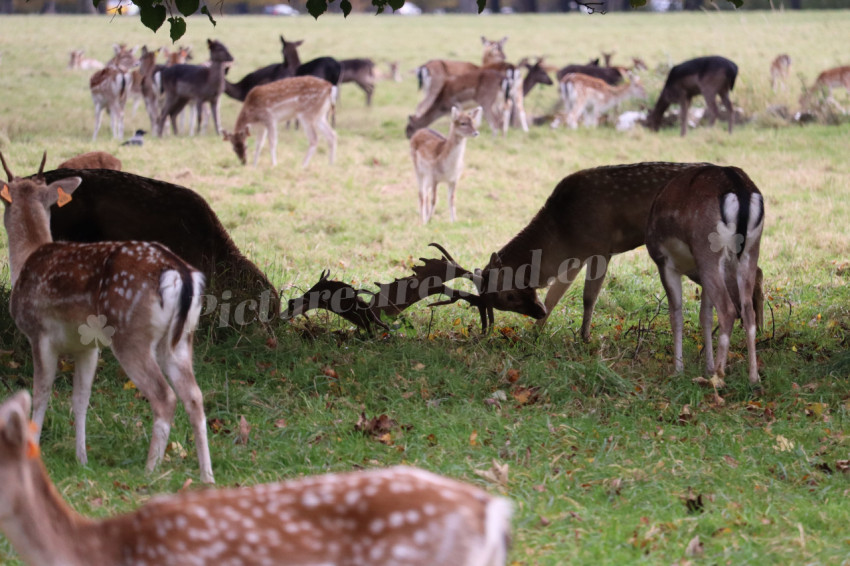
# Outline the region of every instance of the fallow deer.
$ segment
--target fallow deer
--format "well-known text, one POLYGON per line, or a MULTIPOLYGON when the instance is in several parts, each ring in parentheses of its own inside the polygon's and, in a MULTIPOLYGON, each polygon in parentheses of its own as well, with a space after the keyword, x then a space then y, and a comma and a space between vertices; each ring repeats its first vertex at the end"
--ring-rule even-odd
POLYGON ((832 92, 834 88, 843 87, 850 95, 850 66, 842 66, 826 70, 819 74, 812 87, 806 91, 800 101, 801 106, 805 109, 808 109, 813 96, 817 93, 825 89, 827 92, 827 101, 843 112, 843 108, 832 98, 832 92))
POLYGON ((157 50, 148 50, 146 46, 142 46, 138 69, 133 70, 131 74, 131 86, 129 97, 134 99, 133 112, 134 116, 140 101, 144 102, 151 124, 151 130, 155 132, 159 113, 159 105, 161 86, 160 82, 161 78, 159 72, 161 68, 156 62, 157 50))
POLYGON ((121 161, 116 157, 106 152, 100 151, 94 151, 81 154, 73 157, 59 164, 57 168, 78 169, 107 169, 120 171, 122 167, 121 161))
POLYGON ((510 500, 492 495, 476 486, 409 466, 322 475, 250 487, 199 490, 155 497, 131 513, 93 521, 76 513, 64 501, 48 476, 28 424, 30 401, 28 393, 20 392, 0 404, 0 528, 26 565, 61 564, 66 566, 179 565, 302 566, 308 564, 363 566, 505 566, 510 537, 512 506, 510 500))
MULTIPOLYGON (((609 110, 624 101, 631 98, 646 98, 646 92, 640 80, 636 77, 630 81, 617 86, 611 86, 603 80, 578 73, 571 73, 564 76, 560 81, 561 97, 566 115, 564 120, 569 127, 575 130, 578 126, 578 119, 584 113, 588 114, 584 123, 594 126, 598 126, 599 118, 609 110)), ((550 126, 554 128, 561 124, 562 119, 559 115, 550 126)))
POLYGON ((444 136, 432 129, 421 129, 416 131, 410 140, 411 153, 419 189, 419 205, 421 221, 425 225, 433 215, 436 202, 438 183, 445 182, 448 186, 448 198, 451 222, 455 222, 455 190, 463 169, 463 161, 467 138, 478 136, 477 126, 480 124, 482 108, 478 107, 466 113, 456 107, 451 110, 451 122, 448 135, 444 136))
POLYGON ((317 131, 327 139, 329 147, 329 161, 333 163, 336 148, 337 136, 327 120, 327 116, 334 106, 334 95, 333 90, 337 88, 325 80, 311 76, 284 79, 253 88, 248 94, 238 116, 232 133, 224 132, 224 141, 230 141, 243 166, 246 162, 246 139, 250 134, 250 127, 257 126, 262 128, 255 150, 254 165, 258 163, 259 155, 268 133, 272 165, 276 165, 277 125, 279 121, 297 118, 303 127, 310 143, 302 165, 306 167, 317 148, 318 142, 317 131))
POLYGON ((70 52, 70 58, 68 68, 70 69, 93 70, 99 70, 104 68, 106 66, 101 62, 91 58, 86 58, 84 55, 84 50, 74 50, 70 52))
POLYGON ((366 58, 357 58, 353 59, 340 60, 341 70, 339 83, 353 82, 359 86, 365 93, 367 106, 371 106, 372 98, 374 92, 376 79, 374 62, 370 59, 366 58))
POLYGON ((713 125, 719 115, 719 111, 715 98, 719 96, 729 115, 728 132, 732 133, 734 113, 729 93, 734 87, 738 69, 737 65, 730 60, 719 56, 709 56, 689 60, 675 66, 671 69, 655 106, 647 117, 647 124, 653 131, 658 131, 665 112, 671 104, 678 104, 680 108, 681 137, 686 135, 688 110, 692 98, 700 93, 704 97, 709 117, 709 125, 713 125))
POLYGON ((792 61, 790 56, 786 54, 779 54, 772 62, 770 67, 771 87, 774 93, 780 85, 783 89, 787 87, 786 82, 785 82, 789 74, 790 66, 792 61))
POLYGON ((0 153, 8 181, 0 192, 5 209, 4 223, 8 238, 11 285, 10 310, 17 327, 28 337, 32 350, 34 371, 33 375, 35 442, 40 436, 60 354, 72 354, 75 364, 72 399, 76 432, 76 456, 82 464, 87 463, 86 438, 86 416, 100 347, 109 346, 128 376, 151 404, 154 420, 146 467, 151 472, 164 457, 177 400, 164 375, 164 371, 187 410, 193 428, 202 481, 213 483, 202 394, 195 380, 192 365, 193 335, 200 313, 205 277, 161 244, 135 241, 88 243, 54 242, 50 230, 50 207, 66 205, 83 179, 75 175, 46 184, 43 175, 46 152, 36 177, 29 179, 14 177, 0 153))
POLYGON ((591 76, 603 80, 610 85, 614 86, 620 84, 624 79, 624 75, 618 68, 606 67, 602 67, 592 64, 572 64, 561 68, 556 73, 556 77, 559 81, 566 75, 572 73, 579 73, 591 76))
POLYGON ((680 373, 683 369, 682 346, 683 322, 681 277, 686 276, 702 287, 700 318, 703 333, 707 375, 723 377, 729 349, 730 336, 736 319, 741 317, 746 333, 750 385, 756 387, 759 383, 755 344, 757 320, 753 299, 759 279, 758 263, 760 240, 764 224, 764 201, 759 189, 740 168, 707 165, 690 169, 671 180, 657 195, 648 218, 646 236, 647 250, 657 265, 668 300, 670 321, 673 333, 675 369, 680 373), (712 341, 713 309, 717 312, 719 328, 717 359, 713 355, 712 341))
POLYGON ((220 96, 224 89, 225 75, 225 67, 234 59, 223 44, 215 40, 208 40, 207 44, 210 52, 210 66, 180 64, 164 68, 160 71, 161 83, 164 99, 155 130, 158 136, 162 136, 166 119, 170 117, 173 134, 177 135, 177 116, 189 101, 194 101, 197 113, 197 126, 200 131, 203 114, 203 105, 206 101, 210 104, 216 133, 221 134, 219 111, 220 96))
POLYGON ((94 105, 95 117, 95 123, 92 141, 96 141, 101 124, 103 111, 107 111, 110 117, 113 138, 118 139, 123 138, 124 120, 124 110, 132 80, 130 71, 110 63, 104 68, 94 73, 90 79, 90 91, 94 105))

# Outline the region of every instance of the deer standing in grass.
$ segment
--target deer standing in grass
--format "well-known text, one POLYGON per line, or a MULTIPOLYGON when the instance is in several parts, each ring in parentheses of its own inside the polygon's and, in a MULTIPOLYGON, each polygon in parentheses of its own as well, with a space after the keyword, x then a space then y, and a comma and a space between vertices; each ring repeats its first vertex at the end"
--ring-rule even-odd
POLYGON ((791 57, 786 54, 779 54, 772 62, 770 67, 771 87, 774 93, 781 84, 783 89, 787 87, 786 82, 789 72, 791 63, 791 57))
POLYGON ((90 91, 95 109, 95 124, 92 142, 96 140, 101 125, 103 110, 107 111, 110 116, 113 138, 118 139, 123 138, 124 122, 124 110, 132 82, 131 70, 136 63, 133 51, 122 44, 114 46, 115 54, 105 67, 92 75, 90 79, 90 91))
POLYGON ((637 77, 630 81, 617 86, 612 86, 600 79, 578 73, 571 73, 564 76, 561 80, 561 96, 566 114, 565 119, 559 116, 552 122, 551 127, 556 128, 563 120, 571 129, 576 129, 578 125, 578 118, 586 112, 585 124, 597 126, 600 116, 624 101, 631 98, 646 98, 646 92, 642 84, 637 77))
POLYGON ((810 106, 812 96, 823 89, 827 89, 827 101, 844 113, 844 109, 833 99, 832 94, 833 89, 837 87, 843 87, 850 95, 850 66, 843 66, 826 70, 819 74, 812 87, 806 91, 800 101, 801 106, 806 109, 810 106))
POLYGON ((760 239, 764 224, 764 202, 760 191, 740 168, 708 165, 688 170, 673 179, 660 191, 653 204, 647 224, 646 245, 650 255, 657 265, 668 300, 670 321, 673 333, 675 369, 678 373, 683 370, 682 347, 683 322, 681 277, 686 276, 702 287, 700 318, 703 333, 707 375, 723 377, 729 349, 730 336, 736 319, 740 316, 746 333, 750 385, 758 387, 759 381, 755 344, 757 317, 752 298, 760 280, 758 265, 760 239), (712 341, 713 309, 717 312, 719 328, 717 359, 713 355, 712 341))
POLYGON ((467 138, 479 136, 477 127, 480 123, 482 108, 478 107, 467 112, 454 107, 451 114, 451 123, 447 137, 431 129, 419 129, 410 139, 411 154, 419 188, 419 205, 421 221, 425 225, 433 215, 436 202, 438 183, 445 182, 448 186, 448 198, 451 222, 455 222, 455 190, 463 169, 463 161, 467 138))
POLYGON ((11 285, 10 310, 17 327, 26 335, 32 348, 35 440, 40 436, 60 354, 71 354, 75 363, 72 399, 76 432, 76 456, 82 464, 87 463, 86 440, 86 416, 100 348, 108 344, 125 372, 150 403, 155 417, 145 469, 152 472, 164 455, 176 406, 176 396, 163 375, 164 371, 187 410, 193 428, 202 481, 213 483, 202 394, 193 374, 193 334, 199 318, 205 278, 162 244, 136 241, 87 243, 53 242, 49 225, 51 205, 65 206, 81 182, 81 177, 69 177, 46 184, 42 176, 46 153, 35 179, 15 178, 0 154, 9 182, 1 185, 0 198, 5 206, 4 223, 8 238, 11 285))
POLYGON ((210 489, 155 497, 134 512, 95 521, 75 513, 63 500, 47 474, 28 424, 30 401, 28 393, 19 392, 0 405, 0 529, 27 565, 100 566, 216 566, 220 565, 261 566, 345 565, 350 566, 502 566, 506 565, 512 509, 509 499, 493 496, 478 487, 415 468, 400 466, 376 470, 320 475, 284 482, 218 490, 210 489))
POLYGON ((306 168, 318 145, 317 131, 325 137, 329 146, 329 161, 333 164, 336 148, 337 136, 327 119, 328 114, 333 108, 335 96, 333 90, 337 88, 327 81, 313 76, 304 76, 284 79, 255 87, 248 93, 237 119, 232 133, 224 132, 224 141, 230 141, 237 156, 244 165, 246 161, 246 141, 252 127, 257 126, 262 128, 256 147, 254 157, 254 167, 258 162, 259 156, 268 133, 272 165, 276 166, 277 130, 278 121, 297 118, 308 138, 309 146, 302 165, 306 168))

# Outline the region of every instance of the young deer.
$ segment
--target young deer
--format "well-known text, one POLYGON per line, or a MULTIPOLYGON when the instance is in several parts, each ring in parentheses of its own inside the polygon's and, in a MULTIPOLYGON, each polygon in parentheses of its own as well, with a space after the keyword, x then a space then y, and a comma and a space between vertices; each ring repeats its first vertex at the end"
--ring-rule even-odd
POLYGON ((46 153, 35 179, 15 178, 0 154, 9 181, 0 192, 5 207, 4 222, 8 237, 11 284, 10 310, 15 323, 32 344, 35 439, 40 436, 60 354, 72 354, 75 364, 72 399, 76 432, 76 458, 86 464, 86 415, 100 347, 108 345, 131 380, 150 403, 155 415, 146 469, 152 471, 164 455, 177 401, 162 372, 166 373, 187 410, 194 432, 202 482, 213 483, 202 394, 195 380, 192 365, 193 334, 200 313, 204 276, 161 244, 135 241, 87 243, 53 242, 50 229, 50 207, 66 205, 81 182, 81 177, 68 177, 46 184, 42 176, 46 153))
POLYGON ((177 116, 190 100, 195 102, 197 114, 197 127, 200 132, 203 115, 203 103, 209 102, 217 135, 221 133, 219 111, 220 95, 224 91, 225 75, 225 67, 234 59, 222 42, 208 39, 207 43, 210 53, 210 66, 179 64, 160 70, 161 85, 164 95, 164 99, 155 130, 158 136, 162 136, 166 118, 170 117, 173 134, 177 135, 177 116))
POLYGON ((149 50, 143 45, 138 68, 133 70, 131 74, 131 86, 129 97, 134 99, 133 114, 134 116, 139 102, 143 101, 151 123, 151 129, 155 131, 159 114, 160 80, 159 71, 161 67, 156 62, 157 50, 149 50))
POLYGON ((375 470, 321 475, 250 487, 199 490, 155 497, 134 512, 99 520, 88 519, 74 512, 63 500, 47 474, 28 424, 30 401, 28 393, 20 392, 0 404, 0 529, 27 565, 102 566, 215 565, 266 566, 342 565, 355 566, 502 566, 506 565, 512 510, 511 502, 472 485, 415 468, 400 466, 375 470))
POLYGON ((134 63, 132 52, 124 46, 115 45, 115 55, 104 68, 94 73, 90 79, 90 90, 95 108, 95 125, 92 141, 96 141, 101 123, 103 110, 107 110, 110 116, 113 138, 118 139, 123 138, 124 119, 124 110, 132 82, 131 68, 134 63))
POLYGON ((675 368, 678 373, 683 370, 682 347, 683 322, 681 277, 685 275, 703 288, 699 320, 703 331, 707 375, 723 377, 729 348, 730 337, 736 318, 741 317, 746 332, 750 385, 757 386, 759 382, 755 345, 757 322, 753 299, 759 277, 758 262, 760 239, 764 224, 764 201, 757 187, 740 168, 709 165, 690 169, 673 179, 660 191, 653 204, 647 224, 646 245, 650 255, 657 265, 668 300, 670 321, 673 332, 675 368), (713 308, 717 311, 719 333, 716 365, 712 347, 713 308))
POLYGON ((339 61, 341 68, 339 83, 353 82, 359 86, 365 93, 367 106, 371 106, 372 98, 374 92, 376 79, 375 68, 375 64, 371 59, 365 58, 356 58, 354 59, 347 59, 339 61))
POLYGON ((448 197, 451 221, 455 222, 455 190, 463 169, 463 160, 467 138, 479 136, 477 127, 480 123, 482 110, 480 106, 467 112, 454 107, 451 114, 451 123, 447 137, 431 129, 419 129, 410 139, 411 154, 419 188, 419 206, 422 223, 426 224, 433 214, 436 202, 438 183, 445 182, 448 186, 448 197))
POLYGON ((108 169, 120 171, 122 167, 121 161, 114 156, 106 152, 98 151, 94 151, 81 154, 73 157, 59 164, 56 169, 68 168, 66 169, 108 169))
POLYGON ((828 92, 827 97, 827 101, 837 107, 842 111, 844 111, 832 97, 832 92, 835 87, 843 87, 850 95, 850 66, 843 66, 826 70, 819 74, 812 87, 806 91, 800 101, 801 106, 806 110, 810 104, 813 95, 824 89, 828 92))
POLYGON ((734 113, 729 93, 734 87, 738 69, 736 64, 730 60, 719 56, 709 56, 689 60, 673 67, 669 73, 656 105, 647 117, 647 125, 653 130, 658 132, 664 113, 671 104, 680 104, 681 137, 686 135, 688 109, 692 98, 700 93, 704 97, 709 115, 709 125, 713 125, 720 112, 714 98, 719 96, 729 115, 728 132, 732 132, 734 113))
POLYGON ((791 57, 786 54, 779 54, 772 62, 770 68, 771 86, 774 93, 781 84, 783 90, 787 86, 785 82, 789 74, 791 62, 791 57))
MULTIPOLYGON (((566 114, 565 119, 567 126, 575 130, 578 126, 578 118, 584 113, 588 113, 584 123, 597 127, 601 115, 625 100, 632 98, 646 98, 646 92, 642 84, 637 77, 630 81, 617 86, 612 86, 600 79, 577 73, 571 73, 564 76, 561 80, 561 96, 566 114)), ((562 119, 559 115, 550 126, 554 128, 561 124, 562 119)))
POLYGON ((68 69, 97 70, 103 69, 105 65, 101 62, 97 60, 84 57, 84 50, 74 50, 70 52, 70 57, 68 69))
POLYGON ((254 167, 258 162, 259 156, 268 133, 272 165, 276 166, 277 130, 277 122, 297 118, 303 127, 309 142, 309 146, 302 165, 306 168, 318 145, 317 131, 327 139, 329 147, 329 161, 333 164, 336 147, 337 136, 327 120, 328 113, 332 110, 335 97, 333 91, 335 87, 325 80, 310 76, 290 78, 255 87, 248 93, 237 119, 232 133, 224 132, 224 140, 232 143, 233 148, 243 165, 246 163, 246 139, 250 134, 250 127, 257 126, 263 128, 256 145, 254 160, 254 167))

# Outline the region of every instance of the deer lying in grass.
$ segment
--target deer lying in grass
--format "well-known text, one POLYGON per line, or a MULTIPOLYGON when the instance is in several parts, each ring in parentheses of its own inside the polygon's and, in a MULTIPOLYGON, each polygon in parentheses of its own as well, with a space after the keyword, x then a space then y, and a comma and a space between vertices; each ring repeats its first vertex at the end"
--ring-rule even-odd
POLYGON ((451 222, 455 222, 455 190, 463 169, 463 161, 467 137, 478 137, 477 127, 480 123, 482 108, 478 107, 468 112, 462 111, 456 107, 451 110, 451 123, 447 137, 431 129, 421 129, 416 131, 410 139, 410 148, 419 190, 419 205, 421 221, 425 225, 433 215, 436 202, 438 183, 445 182, 448 186, 448 198, 451 222))
POLYGON ((0 153, 0 159, 9 181, 0 192, 5 207, 4 222, 8 238, 11 284, 10 311, 15 322, 32 346, 35 442, 40 436, 60 354, 72 354, 75 364, 72 399, 76 436, 76 456, 82 464, 87 463, 86 438, 86 416, 100 348, 108 345, 130 379, 151 404, 154 420, 146 469, 152 472, 164 455, 176 406, 175 395, 162 373, 166 373, 186 409, 193 428, 202 481, 213 483, 202 394, 195 380, 192 366, 193 334, 199 319, 204 282, 203 275, 161 244, 135 241, 88 243, 53 242, 49 226, 51 205, 65 206, 81 182, 81 177, 68 177, 46 184, 42 175, 46 154, 34 179, 15 178, 0 153))
POLYGON ((98 151, 94 151, 78 155, 61 163, 56 167, 59 169, 65 168, 70 169, 107 169, 121 171, 122 165, 121 161, 114 156, 106 152, 98 151))
POLYGON ((251 126, 258 126, 262 128, 255 150, 254 167, 258 162, 259 156, 268 133, 272 165, 276 166, 277 130, 277 123, 282 120, 298 119, 308 138, 309 146, 302 165, 306 168, 318 145, 317 131, 327 139, 329 147, 329 158, 331 165, 334 160, 337 138, 336 134, 327 120, 328 113, 332 110, 335 98, 333 90, 337 88, 325 80, 310 76, 304 76, 285 79, 256 87, 249 92, 238 116, 232 133, 224 132, 224 141, 230 141, 243 166, 246 162, 246 139, 250 134, 251 126))
POLYGON ((284 482, 218 490, 209 489, 155 497, 134 512, 96 521, 77 514, 64 501, 48 476, 29 426, 30 398, 22 391, 0 404, 0 528, 24 563, 32 566, 59 564, 66 566, 177 565, 212 566, 230 564, 245 566, 361 565, 382 566, 505 566, 509 541, 512 507, 510 500, 493 496, 478 487, 415 468, 400 466, 390 468, 315 476, 284 482))
POLYGON ((670 321, 673 333, 675 366, 677 373, 683 370, 682 345, 683 323, 681 277, 686 276, 702 287, 700 318, 703 333, 707 375, 724 376, 731 333, 736 319, 740 316, 746 331, 750 385, 757 386, 759 382, 755 345, 757 317, 752 300, 760 278, 758 266, 760 239, 764 224, 764 201, 757 187, 740 168, 709 165, 690 169, 673 179, 660 191, 653 204, 647 224, 646 240, 647 250, 657 265, 668 300, 670 321), (719 334, 716 365, 712 345, 713 309, 717 311, 719 334))
POLYGON ((210 104, 216 133, 221 134, 219 111, 220 96, 224 89, 225 66, 233 61, 233 57, 222 43, 208 39, 207 43, 210 53, 210 66, 180 64, 164 68, 160 71, 161 83, 164 99, 155 130, 158 136, 162 136, 166 119, 170 117, 173 134, 178 134, 176 119, 179 113, 190 101, 194 101, 197 114, 197 127, 200 132, 203 115, 203 105, 206 101, 210 104))
POLYGON ((709 125, 713 125, 720 113, 715 99, 718 95, 729 114, 728 132, 732 132, 734 113, 729 95, 734 86, 738 70, 737 65, 730 60, 719 56, 709 56, 689 60, 673 67, 669 73, 662 91, 654 108, 647 116, 647 124, 653 131, 658 131, 665 112, 671 104, 678 104, 680 108, 681 137, 686 135, 688 110, 692 98, 700 93, 704 97, 709 115, 709 125))
POLYGON ((791 62, 791 57, 786 54, 779 54, 772 62, 770 67, 771 87, 774 93, 780 85, 783 89, 787 88, 786 82, 785 82, 789 74, 791 62))
POLYGON ((699 164, 648 162, 628 165, 607 166, 579 171, 564 178, 556 187, 544 205, 527 226, 500 250, 492 255, 488 264, 480 273, 480 280, 477 284, 483 301, 491 308, 516 312, 537 318, 540 328, 586 264, 581 337, 587 342, 590 337, 592 313, 613 255, 632 250, 644 243, 647 218, 655 196, 673 177, 699 164), (539 301, 536 290, 547 287, 545 303, 539 301))
POLYGON ((581 115, 586 113, 585 125, 597 126, 601 116, 622 102, 631 98, 646 98, 646 92, 642 84, 636 76, 632 81, 616 86, 611 86, 603 80, 578 73, 569 73, 562 78, 560 84, 565 117, 558 115, 551 125, 552 129, 558 127, 562 121, 566 121, 567 126, 575 130, 578 126, 578 120, 581 115))
POLYGON ((371 106, 372 101, 372 97, 374 93, 376 79, 374 62, 370 59, 366 58, 357 58, 353 59, 346 59, 339 62, 341 66, 341 71, 339 83, 353 82, 359 86, 365 93, 367 106, 371 106))
POLYGON ((825 89, 827 92, 827 101, 842 112, 845 110, 832 98, 832 92, 835 87, 843 87, 850 95, 850 66, 843 66, 826 70, 819 74, 812 87, 806 91, 800 101, 801 106, 804 110, 808 109, 815 94, 825 89))
POLYGON ((103 63, 95 59, 84 57, 84 50, 78 49, 80 50, 74 50, 70 52, 69 69, 93 70, 99 70, 105 67, 103 63))

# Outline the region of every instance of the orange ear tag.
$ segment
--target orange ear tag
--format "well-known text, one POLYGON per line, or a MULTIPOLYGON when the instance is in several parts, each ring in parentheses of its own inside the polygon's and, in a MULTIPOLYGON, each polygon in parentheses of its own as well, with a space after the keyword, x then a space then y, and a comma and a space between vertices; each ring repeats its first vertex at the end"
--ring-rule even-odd
POLYGON ((2 190, 0 190, 0 197, 1 197, 9 203, 12 203, 12 199, 10 194, 8 185, 4 183, 3 186, 2 190))
POLYGON ((72 199, 71 195, 67 193, 60 187, 56 190, 58 191, 57 206, 62 207, 69 203, 72 199))
MULTIPOLYGON (((40 449, 38 444, 33 439, 29 438, 27 442, 27 446, 26 457, 31 460, 40 456, 40 449)), ((29 421, 29 428, 31 433, 34 434, 38 432, 38 427, 33 421, 29 421)))

